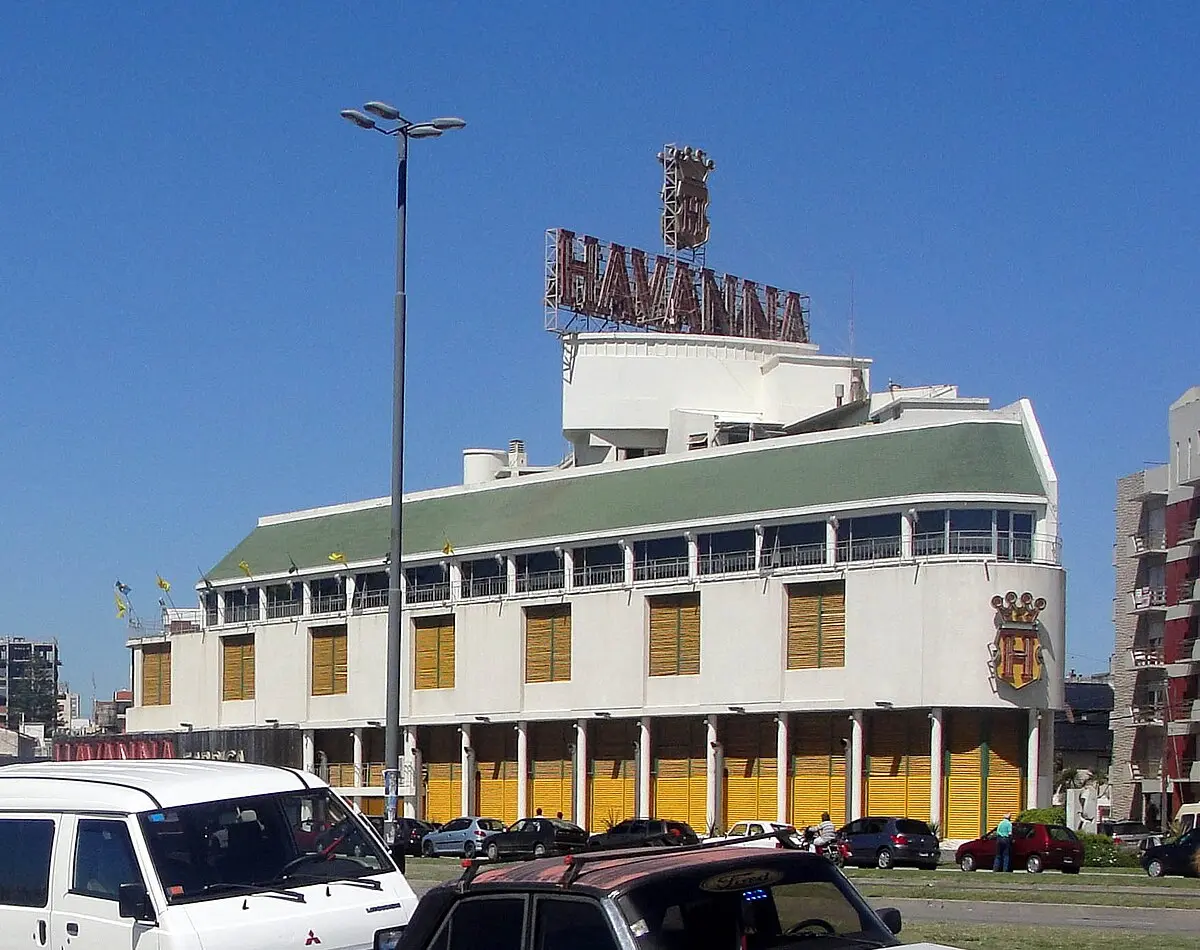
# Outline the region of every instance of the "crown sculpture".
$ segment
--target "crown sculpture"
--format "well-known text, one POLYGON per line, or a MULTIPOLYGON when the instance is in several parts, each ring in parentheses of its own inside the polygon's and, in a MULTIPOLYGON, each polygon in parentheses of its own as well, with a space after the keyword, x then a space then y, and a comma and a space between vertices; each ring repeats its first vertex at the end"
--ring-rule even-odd
POLYGON ((991 605, 998 613, 1002 626, 1026 625, 1031 626, 1036 625, 1040 613, 1047 605, 1047 601, 1040 597, 1035 599, 1031 593, 1026 592, 1018 596, 1016 592, 1011 591, 1003 596, 997 595, 992 598, 991 605))

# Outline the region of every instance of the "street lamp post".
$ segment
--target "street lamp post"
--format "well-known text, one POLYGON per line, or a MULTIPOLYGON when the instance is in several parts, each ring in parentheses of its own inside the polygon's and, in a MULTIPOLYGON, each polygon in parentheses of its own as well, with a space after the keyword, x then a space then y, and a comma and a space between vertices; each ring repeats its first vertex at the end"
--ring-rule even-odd
POLYGON ((397 812, 396 784, 399 780, 400 752, 400 707, 402 531, 406 309, 405 280, 407 160, 408 139, 438 137, 445 131, 464 128, 466 121, 455 117, 436 118, 422 123, 410 123, 394 107, 379 101, 365 103, 363 111, 348 109, 339 114, 360 128, 396 137, 398 146, 396 248, 394 314, 393 416, 390 521, 388 620, 387 631, 386 664, 385 769, 390 775, 390 785, 385 781, 386 800, 384 830, 385 841, 390 847, 395 839, 397 812), (376 119, 384 120, 389 126, 381 128, 376 119))

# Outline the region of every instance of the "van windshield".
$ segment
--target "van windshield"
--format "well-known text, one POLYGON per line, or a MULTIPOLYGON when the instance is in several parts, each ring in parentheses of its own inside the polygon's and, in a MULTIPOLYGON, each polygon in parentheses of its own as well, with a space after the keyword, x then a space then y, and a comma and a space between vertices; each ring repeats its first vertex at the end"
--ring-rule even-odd
POLYGON ((164 891, 172 903, 227 896, 233 892, 265 886, 292 887, 325 880, 356 878, 393 871, 395 867, 363 822, 325 788, 195 804, 142 813, 139 820, 164 891))

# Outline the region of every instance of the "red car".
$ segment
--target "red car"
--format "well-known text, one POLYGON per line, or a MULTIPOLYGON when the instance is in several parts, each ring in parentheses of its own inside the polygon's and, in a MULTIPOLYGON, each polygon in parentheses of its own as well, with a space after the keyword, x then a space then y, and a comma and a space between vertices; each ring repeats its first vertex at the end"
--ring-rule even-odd
MULTIPOLYGON (((1070 874, 1079 873, 1084 857, 1083 845, 1071 830, 1061 825, 1014 823, 1010 865, 1013 870, 1023 868, 1031 873, 1038 873, 1046 869, 1057 869, 1070 874)), ((984 836, 960 845, 956 853, 956 861, 964 872, 992 868, 997 848, 995 830, 984 836)))

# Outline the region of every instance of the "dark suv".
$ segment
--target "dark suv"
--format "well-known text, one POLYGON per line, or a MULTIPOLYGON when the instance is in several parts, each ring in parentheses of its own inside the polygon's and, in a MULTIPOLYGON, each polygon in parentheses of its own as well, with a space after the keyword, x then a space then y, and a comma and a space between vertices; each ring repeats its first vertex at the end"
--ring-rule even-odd
POLYGON ((669 849, 658 847, 610 854, 593 852, 514 865, 485 866, 473 863, 458 881, 440 885, 424 895, 402 936, 398 950, 664 950, 717 950, 740 947, 749 950, 809 946, 823 950, 852 950, 899 946, 900 913, 893 909, 873 910, 834 864, 817 855, 790 848, 758 849, 720 843, 669 849))
POLYGON ((626 819, 605 832, 593 835, 588 840, 588 848, 593 849, 603 849, 657 846, 695 845, 700 839, 689 825, 680 821, 656 819, 626 819))
POLYGON ((929 870, 936 869, 940 859, 940 844, 938 838, 924 821, 900 817, 866 817, 852 822, 841 829, 838 835, 845 839, 851 851, 847 863, 860 866, 874 866, 885 869, 897 866, 913 866, 929 870))

